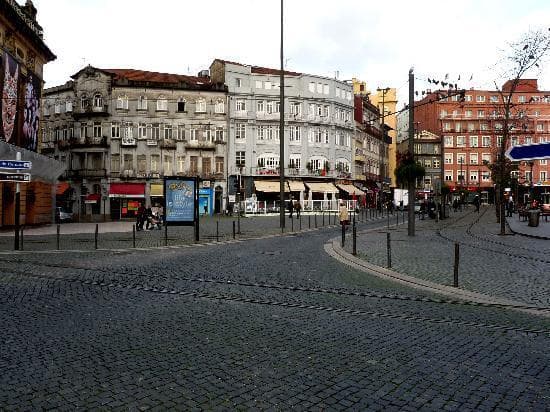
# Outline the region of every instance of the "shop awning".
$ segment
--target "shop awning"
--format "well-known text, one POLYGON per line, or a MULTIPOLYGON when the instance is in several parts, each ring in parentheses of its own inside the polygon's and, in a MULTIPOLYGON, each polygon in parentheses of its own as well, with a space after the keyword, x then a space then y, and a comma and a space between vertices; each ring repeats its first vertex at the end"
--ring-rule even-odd
POLYGON ((324 192, 333 193, 337 193, 339 189, 335 187, 334 184, 327 182, 305 182, 306 186, 308 187, 310 191, 315 192, 326 193, 324 192))
POLYGON ((164 195, 164 185, 161 183, 151 183, 150 188, 150 196, 153 197, 163 197, 164 195))
POLYGON ((359 196, 365 195, 365 192, 353 185, 349 184, 337 184, 337 187, 342 190, 346 192, 350 195, 354 195, 359 196))
POLYGON ((100 199, 101 201, 101 194, 87 194, 85 198, 85 202, 86 204, 97 203, 100 199))
MULTIPOLYGON (((280 193, 280 181, 267 181, 257 180, 259 181, 254 181, 254 183, 256 191, 265 192, 276 193, 280 193)), ((285 185, 285 192, 289 193, 288 187, 289 186, 285 185)))
POLYGON ((63 195, 70 187, 70 184, 67 182, 58 182, 56 186, 56 195, 59 196, 63 195))
POLYGON ((145 184, 135 183, 111 183, 109 190, 109 198, 145 198, 145 184))
POLYGON ((296 192, 305 191, 305 187, 303 182, 301 181, 289 180, 288 183, 289 187, 291 192, 296 192))

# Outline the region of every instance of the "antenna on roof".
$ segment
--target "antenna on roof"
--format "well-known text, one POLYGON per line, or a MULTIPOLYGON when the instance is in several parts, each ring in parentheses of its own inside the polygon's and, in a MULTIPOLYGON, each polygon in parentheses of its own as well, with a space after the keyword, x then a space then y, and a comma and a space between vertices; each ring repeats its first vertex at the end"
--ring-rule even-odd
POLYGON ((338 81, 339 75, 339 70, 336 70, 335 73, 335 79, 337 79, 338 81))

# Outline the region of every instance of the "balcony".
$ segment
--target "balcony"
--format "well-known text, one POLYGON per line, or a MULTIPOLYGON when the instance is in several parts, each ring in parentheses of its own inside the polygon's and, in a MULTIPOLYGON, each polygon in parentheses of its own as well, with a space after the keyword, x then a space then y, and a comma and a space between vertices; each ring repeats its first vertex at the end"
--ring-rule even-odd
POLYGON ((217 145, 213 142, 207 141, 186 141, 185 143, 185 147, 188 151, 190 149, 203 150, 215 150, 216 146, 217 145))
POLYGON ((171 139, 164 139, 160 141, 160 147, 163 149, 175 150, 177 147, 177 142, 171 139))
POLYGON ((121 145, 124 147, 133 147, 137 146, 137 140, 133 138, 125 137, 124 136, 121 140, 121 145))
POLYGON ((256 115, 256 119, 258 120, 262 120, 275 121, 280 119, 280 113, 276 112, 277 113, 257 112, 256 115))
POLYGON ((50 153, 54 152, 55 148, 55 146, 54 142, 42 142, 40 149, 40 152, 43 153, 50 153))
POLYGON ((95 137, 77 138, 69 139, 69 143, 72 148, 87 147, 108 147, 107 143, 107 139, 104 135, 103 137, 95 137))
POLYGON ((72 115, 74 119, 80 119, 86 117, 96 117, 105 116, 109 114, 109 109, 107 104, 100 106, 92 106, 82 109, 83 108, 73 109, 72 115))
POLYGON ((66 173, 68 178, 76 179, 89 178, 106 178, 107 174, 106 169, 69 169, 66 173))

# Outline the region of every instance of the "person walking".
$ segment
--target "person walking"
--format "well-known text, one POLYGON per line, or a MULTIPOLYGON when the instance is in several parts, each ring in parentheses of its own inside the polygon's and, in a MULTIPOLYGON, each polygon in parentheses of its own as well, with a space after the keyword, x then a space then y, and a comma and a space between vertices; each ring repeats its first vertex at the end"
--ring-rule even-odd
POLYGON ((477 211, 479 214, 480 206, 480 199, 478 195, 477 194, 474 198, 473 202, 476 209, 476 213, 477 211))
POLYGON ((508 217, 512 217, 513 216, 514 206, 513 196, 510 194, 507 205, 507 215, 508 217))
POLYGON ((289 214, 289 218, 292 219, 293 217, 293 199, 291 195, 288 206, 289 214))
POLYGON ((299 219, 300 219, 301 205, 299 201, 298 201, 294 203, 294 208, 296 212, 296 218, 299 219))
POLYGON ((349 223, 349 213, 347 208, 344 202, 340 202, 339 212, 339 216, 340 224, 344 226, 346 226, 345 227, 347 231, 347 226, 349 223))
POLYGON ((136 218, 136 230, 139 231, 143 230, 145 215, 145 209, 143 205, 140 205, 137 211, 136 218))

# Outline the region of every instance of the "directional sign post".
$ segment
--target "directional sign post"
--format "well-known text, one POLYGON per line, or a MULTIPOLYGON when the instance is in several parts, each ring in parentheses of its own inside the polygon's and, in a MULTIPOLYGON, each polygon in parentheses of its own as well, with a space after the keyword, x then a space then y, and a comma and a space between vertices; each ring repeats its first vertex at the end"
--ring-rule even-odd
POLYGON ((17 182, 30 182, 31 180, 31 174, 29 173, 8 173, 0 172, 0 181, 17 182))
POLYGON ((28 161, 14 160, 0 160, 0 169, 3 169, 28 170, 32 168, 32 162, 28 161))
POLYGON ((546 143, 532 144, 514 146, 507 150, 505 154, 510 160, 515 161, 522 161, 540 159, 545 159, 550 158, 550 142, 544 142, 546 143))

